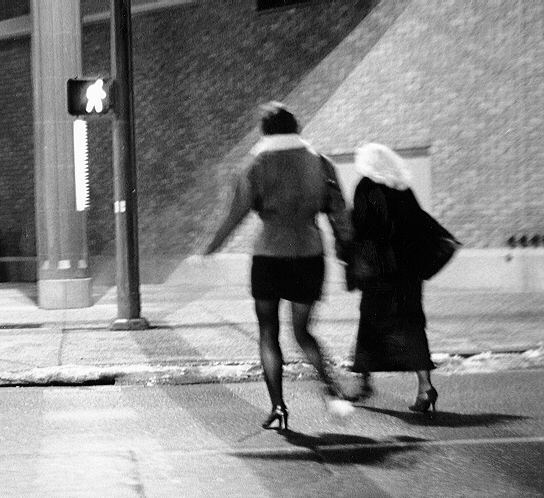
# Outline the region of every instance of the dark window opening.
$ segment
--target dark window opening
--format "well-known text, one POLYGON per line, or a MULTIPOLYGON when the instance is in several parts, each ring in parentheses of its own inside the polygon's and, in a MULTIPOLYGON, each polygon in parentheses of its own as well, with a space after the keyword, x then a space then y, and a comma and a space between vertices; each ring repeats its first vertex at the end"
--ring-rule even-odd
POLYGON ((300 4, 307 4, 311 2, 311 0, 257 0, 257 11, 269 10, 270 9, 287 7, 300 4))
POLYGON ((0 21, 6 20, 30 14, 30 0, 0 0, 0 21))

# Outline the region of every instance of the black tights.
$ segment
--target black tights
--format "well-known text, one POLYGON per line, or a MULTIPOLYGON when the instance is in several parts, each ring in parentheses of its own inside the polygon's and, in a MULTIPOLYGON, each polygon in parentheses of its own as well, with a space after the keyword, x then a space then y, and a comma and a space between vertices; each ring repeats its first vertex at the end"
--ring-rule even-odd
MULTIPOLYGON (((260 350, 261 362, 264 373, 265 380, 273 407, 278 406, 284 406, 282 379, 283 359, 279 341, 279 300, 255 300, 255 308, 260 328, 260 350)), ((311 312, 314 304, 291 303, 293 329, 296 341, 304 352, 309 361, 316 369, 322 381, 330 385, 331 379, 326 367, 320 345, 308 330, 311 312)))

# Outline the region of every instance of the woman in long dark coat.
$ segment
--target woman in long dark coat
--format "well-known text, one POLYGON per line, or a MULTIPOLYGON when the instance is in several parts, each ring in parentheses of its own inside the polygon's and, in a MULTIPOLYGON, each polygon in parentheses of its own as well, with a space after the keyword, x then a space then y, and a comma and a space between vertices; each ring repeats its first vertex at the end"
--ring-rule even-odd
POLYGON ((438 395, 431 382, 430 371, 435 368, 431 358, 425 330, 426 320, 422 304, 422 282, 409 262, 407 248, 410 242, 422 235, 417 233, 418 221, 421 211, 417 200, 410 186, 410 175, 403 159, 390 149, 380 144, 367 144, 357 152, 357 168, 363 176, 355 190, 352 220, 354 228, 354 238, 356 242, 372 241, 380 251, 392 250, 394 255, 393 272, 367 288, 363 286, 360 307, 360 319, 356 344, 353 371, 363 375, 362 398, 372 394, 370 372, 383 371, 415 371, 418 381, 416 402, 409 407, 412 411, 425 412, 432 406, 433 412, 438 395))

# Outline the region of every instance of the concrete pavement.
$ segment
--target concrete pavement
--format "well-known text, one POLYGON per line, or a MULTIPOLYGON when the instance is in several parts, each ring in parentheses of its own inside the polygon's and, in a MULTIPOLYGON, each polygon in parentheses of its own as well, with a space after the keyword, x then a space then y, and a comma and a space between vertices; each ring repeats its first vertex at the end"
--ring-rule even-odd
MULTIPOLYGON (((229 278, 217 273, 211 275, 196 268, 186 268, 183 277, 141 286, 142 315, 149 321, 151 328, 143 331, 113 331, 108 328, 117 315, 116 287, 95 285, 93 307, 64 310, 44 310, 37 306, 36 286, 32 284, 0 284, 0 385, 18 385, 63 383, 112 383, 144 381, 150 383, 183 382, 229 379, 242 380, 260 375, 257 326, 247 285, 238 278, 229 278)), ((426 286, 425 305, 428 321, 428 335, 434 360, 444 368, 454 368, 464 362, 489 360, 485 353, 506 354, 510 367, 541 365, 544 340, 544 293, 528 293, 450 290, 433 286, 432 282, 426 286)), ((341 282, 331 278, 327 283, 324 299, 318 304, 313 327, 332 360, 340 366, 348 367, 357 327, 359 295, 344 290, 341 282)), ((282 341, 288 373, 298 376, 312 373, 288 331, 284 330, 282 341)), ((288 309, 285 305, 282 311, 288 323, 288 309)))

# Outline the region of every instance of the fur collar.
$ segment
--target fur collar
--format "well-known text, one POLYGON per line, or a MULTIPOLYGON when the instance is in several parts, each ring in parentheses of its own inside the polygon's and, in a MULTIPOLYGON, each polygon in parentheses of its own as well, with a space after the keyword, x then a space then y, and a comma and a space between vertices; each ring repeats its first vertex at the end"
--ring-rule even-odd
POLYGON ((300 135, 296 134, 277 134, 275 135, 266 135, 262 136, 258 143, 251 149, 250 153, 256 157, 259 153, 265 152, 287 150, 304 148, 311 149, 310 144, 300 138, 300 135))
POLYGON ((375 143, 368 143, 361 147, 357 150, 355 163, 358 173, 363 176, 369 178, 375 182, 399 190, 405 190, 411 187, 411 175, 405 160, 392 150, 384 145, 375 143))

